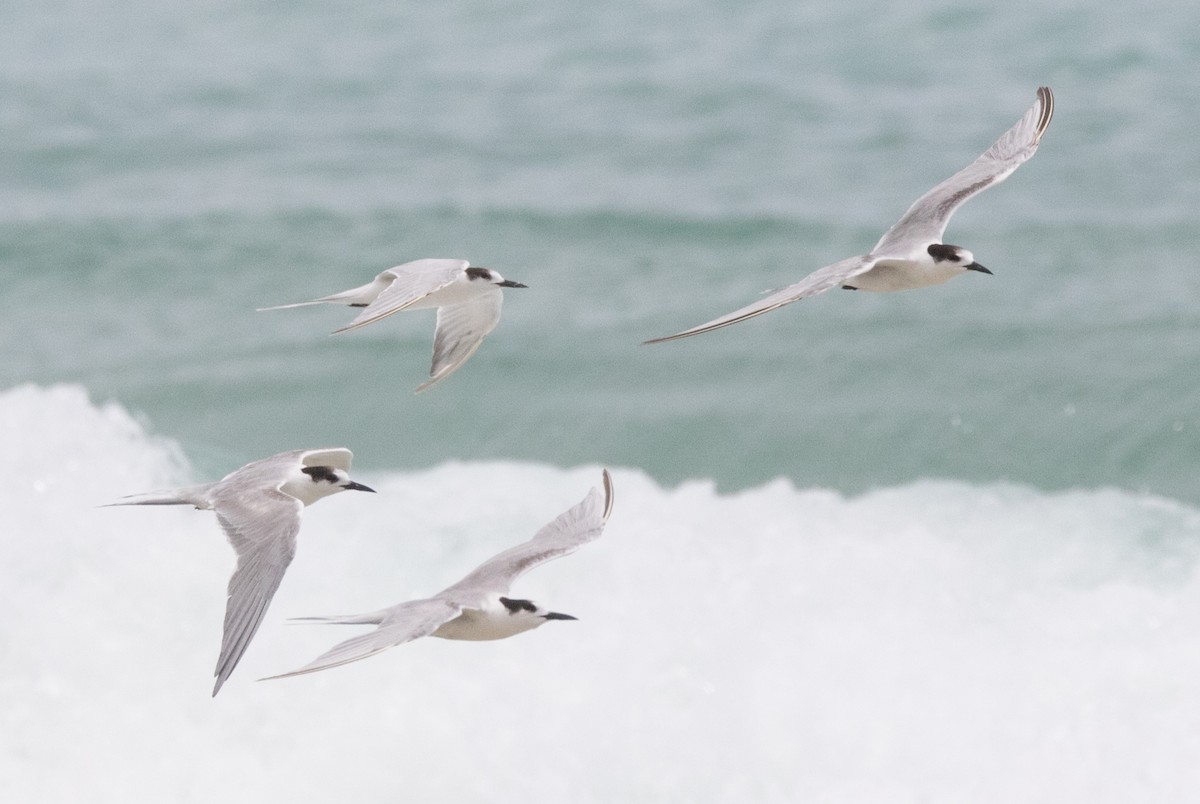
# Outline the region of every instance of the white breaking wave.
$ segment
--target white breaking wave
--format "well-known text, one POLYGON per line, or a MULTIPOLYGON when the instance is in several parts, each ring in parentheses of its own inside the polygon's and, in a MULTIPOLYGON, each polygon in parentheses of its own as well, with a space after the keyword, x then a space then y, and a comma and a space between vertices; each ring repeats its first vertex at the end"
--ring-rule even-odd
POLYGON ((6 603, 0 641, 0 787, 12 801, 392 801, 752 801, 1113 802, 1180 799, 1200 785, 1195 724, 1200 718, 1200 511, 1175 501, 1116 490, 1079 490, 1050 494, 1023 487, 929 481, 848 498, 831 491, 797 489, 785 480, 727 496, 700 480, 665 490, 638 470, 615 470, 619 498, 603 540, 522 580, 522 594, 552 601, 580 621, 493 643, 415 642, 358 664, 277 684, 250 680, 297 666, 329 645, 327 631, 283 625, 284 618, 326 611, 366 611, 437 588, 572 505, 600 469, 504 463, 449 463, 425 471, 355 474, 380 492, 368 507, 337 496, 305 512, 305 539, 241 670, 214 701, 207 690, 233 553, 207 518, 167 507, 137 518, 103 516, 94 507, 130 492, 197 481, 171 443, 150 435, 117 405, 94 406, 82 388, 24 386, 0 393, 0 429, 9 459, 0 463, 0 585, 6 603))

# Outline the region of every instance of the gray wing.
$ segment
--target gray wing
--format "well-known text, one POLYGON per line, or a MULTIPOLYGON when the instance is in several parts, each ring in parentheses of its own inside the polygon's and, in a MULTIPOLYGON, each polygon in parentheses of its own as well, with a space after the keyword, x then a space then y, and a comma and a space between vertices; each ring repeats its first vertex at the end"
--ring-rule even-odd
POLYGON ((291 450, 251 462, 227 475, 213 487, 214 500, 219 504, 223 500, 232 502, 243 498, 249 489, 265 489, 277 487, 289 477, 297 466, 330 466, 349 471, 353 455, 348 448, 292 449, 291 450))
POLYGON ((496 327, 500 319, 503 295, 498 286, 467 302, 439 307, 430 374, 431 379, 417 388, 417 393, 425 390, 451 374, 471 357, 481 344, 485 336, 496 327))
POLYGON ((530 540, 500 553, 486 561, 457 583, 439 593, 435 598, 452 601, 463 608, 476 608, 491 594, 505 594, 513 582, 527 571, 546 562, 572 553, 601 534, 611 512, 614 498, 612 479, 609 471, 603 470, 603 492, 594 487, 582 501, 539 530, 530 540))
POLYGON ((422 259, 400 265, 381 273, 393 276, 392 283, 349 324, 334 331, 335 334, 359 328, 401 311, 432 293, 445 287, 461 276, 469 265, 469 261, 453 259, 422 259))
MULTIPOLYGON (((458 616, 462 608, 443 599, 426 599, 403 603, 387 610, 382 624, 374 631, 354 637, 339 643, 306 665, 294 671, 269 677, 275 679, 315 672, 363 659, 395 646, 429 635, 446 622, 458 616)), ((329 622, 351 622, 356 618, 331 618, 329 622)))
POLYGON ((218 520, 237 555, 237 566, 229 582, 221 651, 214 673, 216 680, 213 692, 214 697, 234 670, 258 629, 269 605, 295 553, 302 502, 277 490, 271 489, 224 497, 218 501, 216 508, 218 520))
POLYGON ((1037 89, 1037 99, 1018 122, 972 163, 926 193, 913 203, 904 215, 881 239, 872 250, 871 255, 885 255, 910 251, 913 243, 924 245, 931 242, 940 242, 950 217, 960 205, 983 190, 1004 180, 1034 154, 1053 114, 1054 105, 1052 92, 1047 86, 1037 89))
POLYGON ((659 343, 683 338, 722 328, 769 312, 787 304, 822 293, 842 285, 849 279, 870 270, 875 262, 859 255, 817 270, 799 282, 776 291, 754 303, 702 325, 668 336, 645 341, 646 344, 659 343))

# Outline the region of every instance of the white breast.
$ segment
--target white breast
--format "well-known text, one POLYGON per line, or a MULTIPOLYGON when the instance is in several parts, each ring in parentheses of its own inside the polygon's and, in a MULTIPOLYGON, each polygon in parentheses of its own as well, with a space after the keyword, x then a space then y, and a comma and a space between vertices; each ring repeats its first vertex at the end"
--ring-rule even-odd
POLYGON ((502 639, 533 629, 545 622, 544 618, 525 611, 511 613, 502 606, 498 609, 464 609, 460 616, 445 623, 433 632, 432 636, 448 639, 478 641, 502 639))
POLYGON ((944 260, 936 263, 928 254, 916 259, 889 259, 881 260, 874 265, 871 270, 852 278, 847 284, 861 290, 879 292, 892 292, 920 288, 943 283, 965 271, 960 264, 944 260))

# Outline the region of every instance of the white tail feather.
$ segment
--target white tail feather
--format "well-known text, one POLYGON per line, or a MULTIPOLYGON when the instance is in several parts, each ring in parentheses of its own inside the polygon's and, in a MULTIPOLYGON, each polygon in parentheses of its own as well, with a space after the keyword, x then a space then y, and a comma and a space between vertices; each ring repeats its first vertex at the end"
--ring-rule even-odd
POLYGON ((319 299, 310 301, 273 306, 261 308, 256 308, 256 312, 268 311, 286 309, 315 305, 325 303, 330 300, 326 299, 319 299))
POLYGON ((207 492, 211 484, 166 490, 162 490, 125 496, 114 502, 100 507, 105 507, 129 505, 192 505, 198 508, 208 508, 207 492))
POLYGON ((264 311, 285 309, 329 303, 334 304, 359 305, 366 306, 377 297, 382 288, 377 279, 371 282, 361 286, 313 300, 304 302, 280 305, 258 309, 257 311, 264 311))
POLYGON ((383 620, 383 612, 372 612, 363 614, 351 615, 317 616, 294 618, 288 618, 287 623, 310 623, 333 624, 361 624, 380 625, 383 620))

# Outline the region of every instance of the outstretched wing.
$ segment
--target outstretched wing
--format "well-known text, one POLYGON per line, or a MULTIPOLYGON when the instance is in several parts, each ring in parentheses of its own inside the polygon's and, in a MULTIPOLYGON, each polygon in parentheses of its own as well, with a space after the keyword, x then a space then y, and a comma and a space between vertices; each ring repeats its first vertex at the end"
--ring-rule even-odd
MULTIPOLYGON (((376 630, 343 641, 297 670, 269 677, 275 679, 315 672, 367 658, 384 650, 433 633, 443 624, 459 615, 461 608, 443 599, 426 599, 403 603, 386 610, 382 623, 376 630)), ((355 622, 355 617, 343 618, 330 618, 327 622, 355 622)))
POLYGON ((349 471, 353 455, 348 448, 294 449, 253 461, 228 474, 213 486, 212 493, 218 506, 222 504, 233 506, 229 510, 235 510, 237 505, 255 507, 254 496, 246 493, 248 489, 278 488, 301 466, 329 466, 349 471))
POLYGON ((909 251, 913 243, 922 244, 940 242, 949 220, 956 209, 967 200, 987 188, 1003 181, 1034 154, 1053 114, 1054 105, 1052 92, 1047 86, 1037 89, 1037 99, 1016 124, 999 138, 992 146, 973 162, 920 197, 872 249, 871 256, 884 256, 909 251))
POLYGON ((348 472, 350 470, 353 454, 351 450, 344 448, 328 448, 324 449, 305 450, 300 453, 300 461, 305 466, 328 466, 341 469, 348 472))
POLYGON ((612 477, 605 469, 602 476, 603 491, 594 487, 582 501, 539 530, 532 539, 502 552, 486 561, 457 583, 439 593, 435 598, 452 601, 464 608, 477 608, 489 595, 506 593, 513 582, 527 571, 546 562, 572 553, 601 534, 611 512, 614 498, 612 477))
POLYGON ((702 325, 668 336, 645 341, 646 344, 659 343, 683 338, 722 328, 769 312, 787 304, 822 293, 843 284, 849 279, 870 270, 875 262, 858 256, 822 268, 810 274, 799 282, 776 291, 754 303, 702 325))
POLYGON ((432 293, 445 287, 463 275, 469 264, 467 260, 429 258, 413 261, 390 269, 383 273, 392 275, 392 282, 349 324, 334 331, 335 334, 359 328, 401 311, 432 293))
POLYGON ((451 374, 468 360, 480 346, 485 336, 496 327, 500 319, 503 296, 502 290, 496 287, 467 302, 439 307, 430 374, 431 379, 417 388, 417 393, 425 390, 451 374))
POLYGON ((274 489, 222 500, 216 506, 217 519, 238 556, 236 568, 229 582, 221 651, 214 673, 217 679, 213 691, 214 697, 234 670, 257 631, 269 605, 295 553, 302 502, 274 489))

